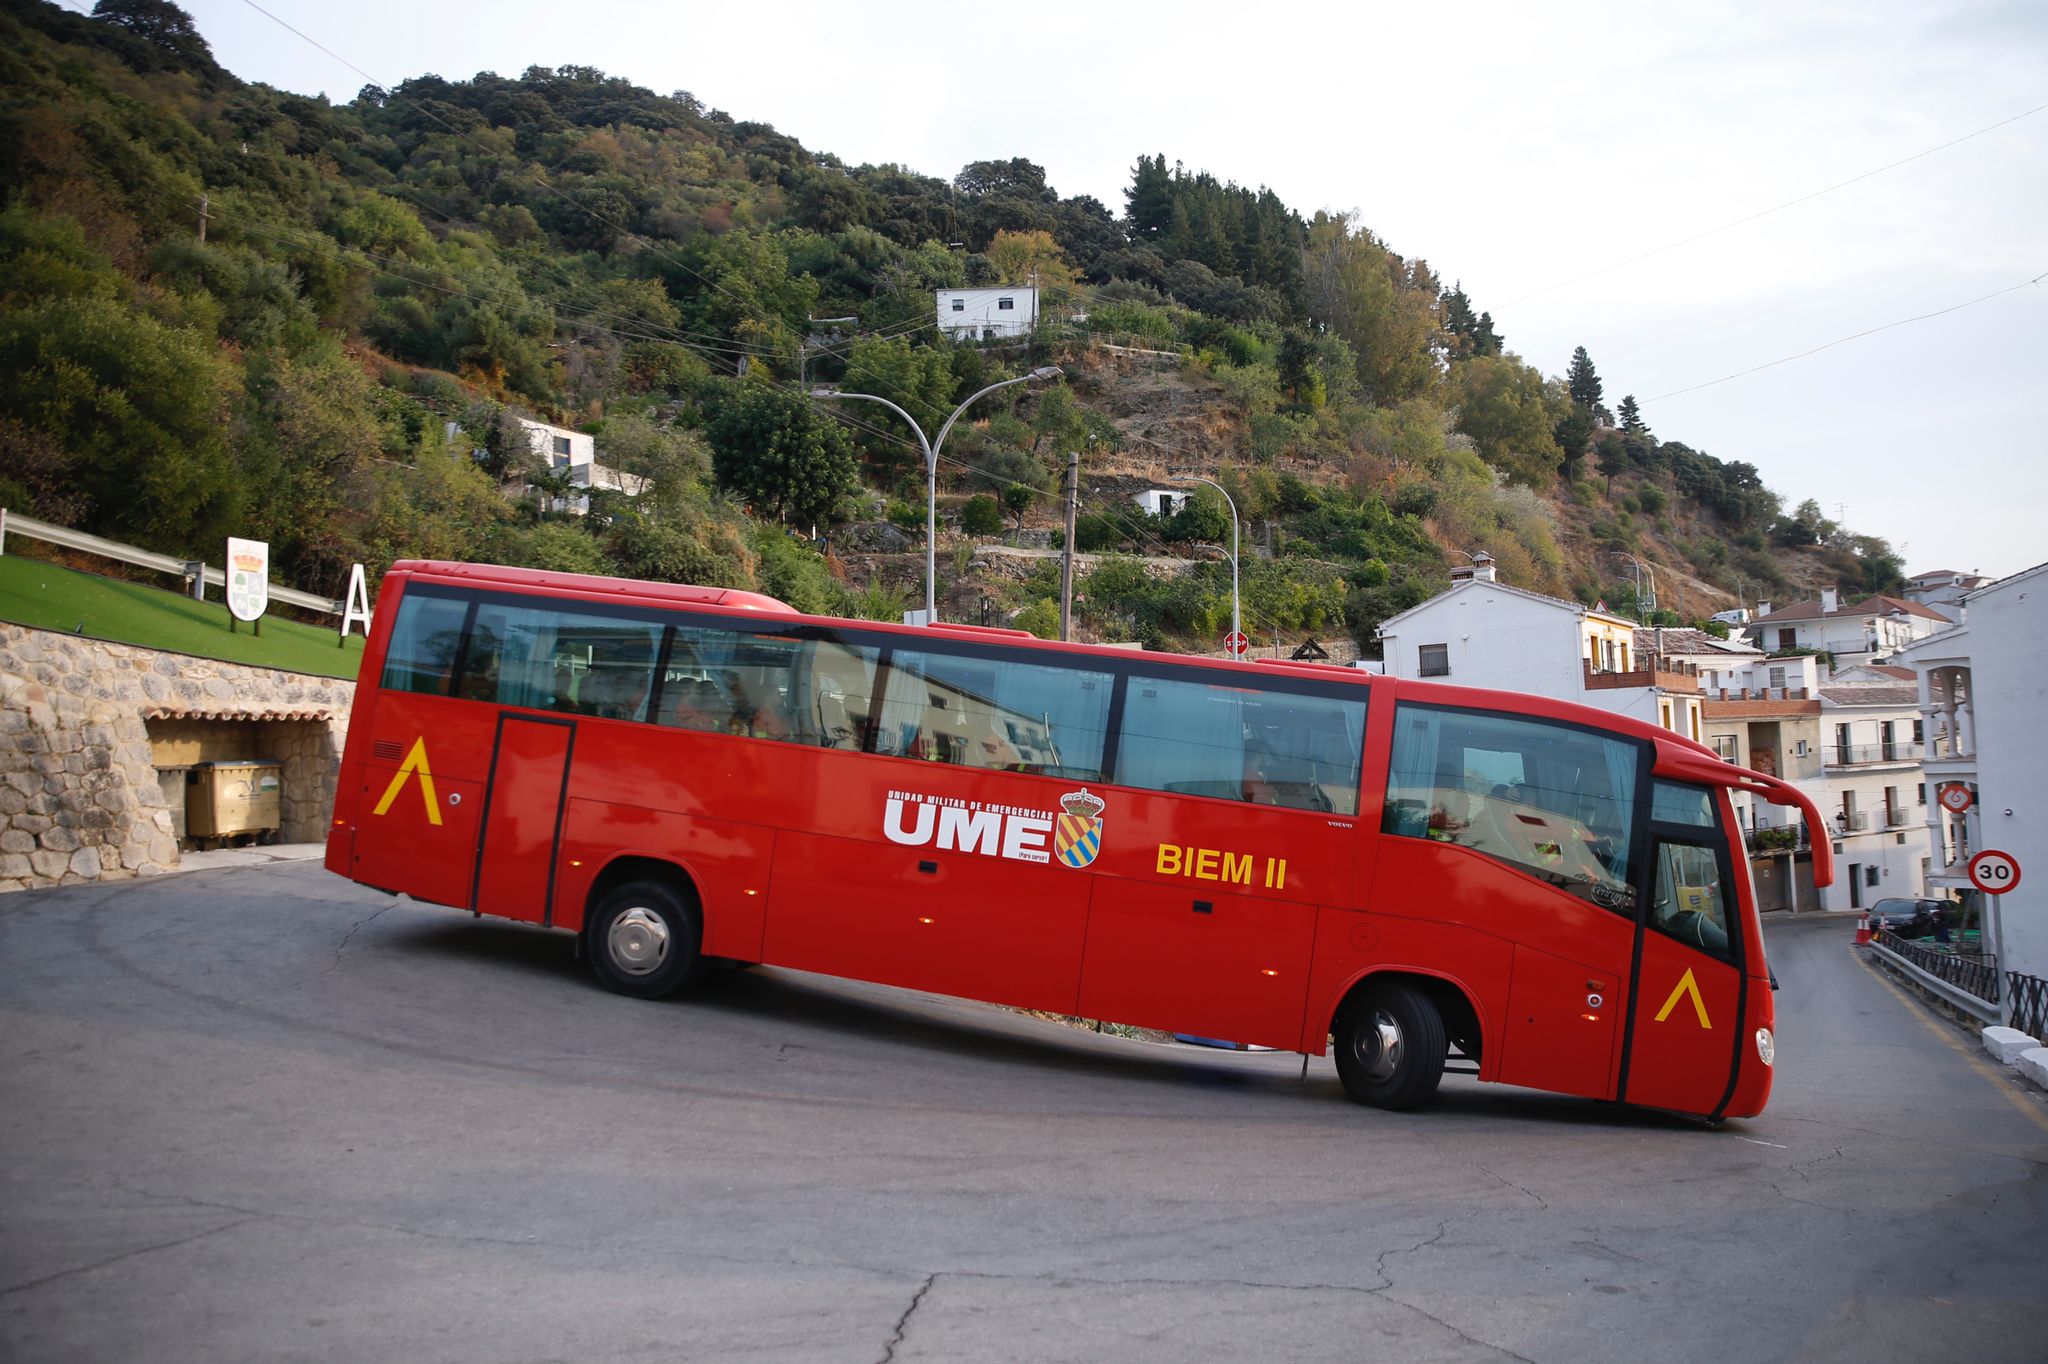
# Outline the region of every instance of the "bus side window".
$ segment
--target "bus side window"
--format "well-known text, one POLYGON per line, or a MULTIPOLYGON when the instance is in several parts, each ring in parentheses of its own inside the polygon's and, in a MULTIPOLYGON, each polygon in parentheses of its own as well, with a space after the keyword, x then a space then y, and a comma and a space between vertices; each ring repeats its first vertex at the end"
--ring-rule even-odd
POLYGON ((805 645, 806 653, 796 670, 802 684, 797 690, 795 712, 801 740, 830 748, 860 750, 871 724, 874 702, 874 686, 879 650, 823 641, 805 645))
POLYGON ((1350 815, 1356 813, 1366 705, 1364 701, 1133 675, 1128 682, 1116 777, 1119 783, 1175 793, 1350 815))
POLYGON ((1100 781, 1113 676, 1106 672, 1002 658, 898 650, 893 656, 876 751, 983 769, 1027 772, 1073 780, 1100 781))
POLYGON ((407 592, 403 598, 387 652, 380 686, 386 690, 448 696, 461 643, 463 625, 469 604, 468 600, 407 592))
POLYGON ((1383 833, 1457 844, 1521 869, 1561 889, 1620 913, 1633 914, 1629 814, 1634 809, 1639 750, 1632 744, 1561 723, 1441 709, 1404 702, 1397 710, 1383 833))

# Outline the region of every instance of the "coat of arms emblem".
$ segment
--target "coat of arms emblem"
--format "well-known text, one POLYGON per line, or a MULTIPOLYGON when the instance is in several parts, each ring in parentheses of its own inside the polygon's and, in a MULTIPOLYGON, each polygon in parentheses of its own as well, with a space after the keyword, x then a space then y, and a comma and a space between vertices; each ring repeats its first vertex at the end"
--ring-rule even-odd
POLYGON ((1100 850, 1102 831, 1102 814, 1107 802, 1084 788, 1064 795, 1059 799, 1062 811, 1056 819, 1054 850, 1059 860, 1070 868, 1085 868, 1095 860, 1100 850))

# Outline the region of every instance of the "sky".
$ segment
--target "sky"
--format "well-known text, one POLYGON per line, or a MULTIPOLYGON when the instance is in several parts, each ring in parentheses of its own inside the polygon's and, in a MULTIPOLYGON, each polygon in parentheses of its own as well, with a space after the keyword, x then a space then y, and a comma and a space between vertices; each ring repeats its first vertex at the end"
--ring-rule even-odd
POLYGON ((1120 214, 1132 164, 1143 153, 1276 192, 1297 211, 1350 210, 1392 247, 1460 283, 1523 359, 1554 375, 1585 345, 1613 404, 1633 392, 1657 435, 1757 467, 1789 506, 1813 497, 1829 516, 1902 549, 1909 573, 1946 568, 2003 576, 2048 558, 2048 301, 2048 267, 2048 4, 2038 0, 1607 4, 1074 4, 1045 0, 1027 7, 787 2, 772 7, 640 0, 406 0, 261 0, 262 7, 334 52, 328 56, 242 0, 183 0, 223 64, 243 78, 347 101, 368 75, 388 86, 415 75, 517 74, 532 65, 586 65, 774 127, 851 164, 890 162, 947 179, 972 160, 1029 157, 1062 195, 1092 194, 1120 214), (1694 386, 1995 293, 1996 297, 1707 388, 1694 386))

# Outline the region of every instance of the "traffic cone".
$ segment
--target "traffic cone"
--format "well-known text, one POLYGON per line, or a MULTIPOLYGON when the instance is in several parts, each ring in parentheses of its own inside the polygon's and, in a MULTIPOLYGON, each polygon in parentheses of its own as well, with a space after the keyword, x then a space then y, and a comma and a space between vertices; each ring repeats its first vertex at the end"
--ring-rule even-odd
POLYGON ((1864 945, 1869 943, 1872 938, 1867 914, 1859 917, 1855 940, 1855 945, 1864 945))

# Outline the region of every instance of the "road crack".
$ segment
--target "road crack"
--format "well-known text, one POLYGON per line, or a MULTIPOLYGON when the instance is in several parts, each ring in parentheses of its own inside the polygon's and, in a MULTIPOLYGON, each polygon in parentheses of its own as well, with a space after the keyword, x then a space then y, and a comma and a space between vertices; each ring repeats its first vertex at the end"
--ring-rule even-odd
POLYGON ((880 1364, 891 1364, 897 1349, 903 1342, 909 1321, 933 1286, 938 1276, 937 1271, 927 1275, 896 1324, 891 1338, 886 1345, 880 1364))
POLYGON ((140 1256, 170 1249, 234 1229, 257 1219, 253 1217, 242 1217, 189 1235, 123 1252, 86 1265, 64 1270, 39 1278, 0 1289, 0 1297, 8 1296, 99 1269, 140 1256))
POLYGON ((331 973, 340 966, 343 954, 356 934, 394 907, 398 903, 394 900, 381 907, 373 913, 353 923, 334 951, 334 961, 324 974, 331 973))

